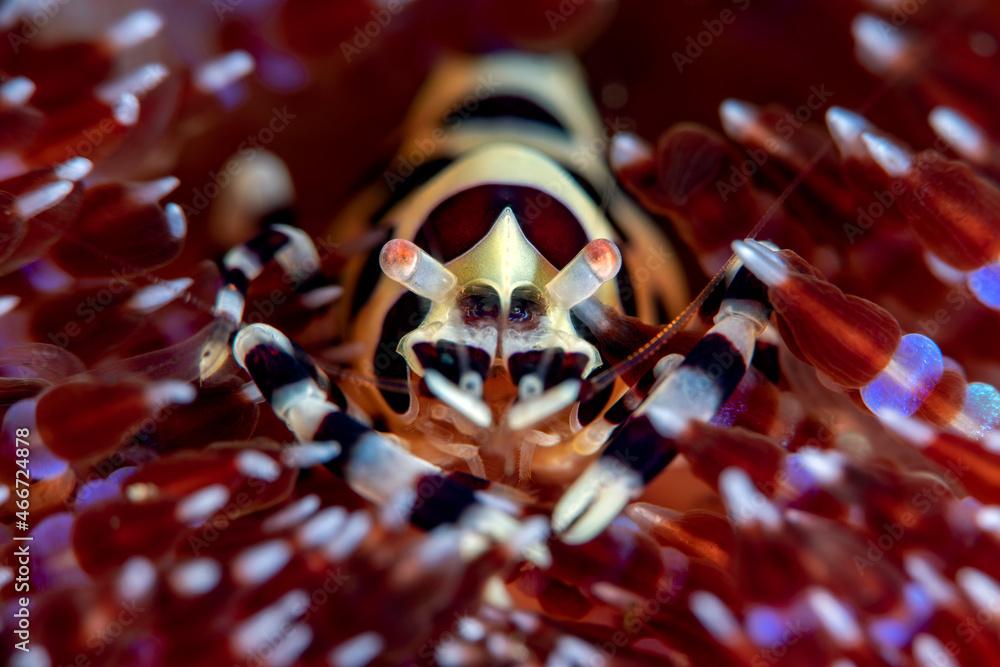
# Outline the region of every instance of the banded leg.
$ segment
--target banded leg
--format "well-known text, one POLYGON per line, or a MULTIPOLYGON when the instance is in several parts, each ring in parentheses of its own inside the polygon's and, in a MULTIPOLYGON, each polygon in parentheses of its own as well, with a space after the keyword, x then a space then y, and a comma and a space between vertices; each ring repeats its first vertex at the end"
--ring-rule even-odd
POLYGON ((249 285, 259 277, 270 262, 275 261, 287 275, 294 290, 298 294, 303 305, 310 309, 316 309, 337 298, 341 291, 338 286, 330 285, 320 271, 320 256, 310 237, 300 229, 286 225, 273 225, 245 243, 228 251, 221 262, 223 284, 217 294, 213 312, 221 321, 226 335, 213 340, 206 347, 201 363, 201 378, 207 379, 224 364, 230 351, 231 336, 242 325, 249 285))
MULTIPOLYGON (((511 378, 518 389, 518 394, 507 415, 507 424, 513 430, 522 430, 539 423, 589 396, 591 388, 583 376, 595 360, 592 348, 573 345, 553 332, 549 340, 537 341, 522 347, 508 343, 505 361, 511 378)), ((622 256, 616 245, 607 239, 592 239, 544 286, 548 299, 560 309, 568 313, 575 307, 591 300, 600 288, 618 275, 622 267, 622 256)), ((594 299, 595 307, 601 307, 594 299)))
POLYGON ((766 327, 770 313, 765 287, 746 269, 741 267, 728 287, 714 325, 675 369, 663 372, 644 401, 612 434, 605 450, 570 487, 557 504, 552 517, 553 528, 568 543, 580 543, 588 541, 604 530, 629 502, 640 495, 644 487, 672 461, 677 453, 673 443, 684 436, 689 424, 709 421, 736 388, 749 366, 757 337, 766 327))
MULTIPOLYGON (((540 564, 548 563, 548 554, 543 544, 549 532, 542 517, 521 518, 516 503, 489 491, 489 482, 464 473, 449 473, 413 455, 394 441, 345 413, 341 407, 330 401, 315 379, 316 373, 308 356, 301 354, 283 333, 268 325, 256 324, 242 329, 236 336, 233 346, 235 359, 247 371, 275 412, 303 445, 290 451, 290 461, 302 466, 322 463, 362 496, 386 510, 389 518, 405 519, 418 528, 429 531, 444 525, 453 525, 465 530, 470 537, 487 537, 540 564)), ((483 541, 472 539, 469 546, 478 548, 483 541)))

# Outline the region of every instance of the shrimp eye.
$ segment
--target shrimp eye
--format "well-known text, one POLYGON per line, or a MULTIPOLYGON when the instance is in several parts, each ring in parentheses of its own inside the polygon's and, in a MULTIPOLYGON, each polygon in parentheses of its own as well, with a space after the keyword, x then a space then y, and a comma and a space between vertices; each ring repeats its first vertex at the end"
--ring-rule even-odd
POLYGON ((538 290, 528 287, 515 289, 512 293, 510 307, 508 313, 508 321, 513 324, 522 324, 533 322, 543 314, 545 310, 544 300, 538 290))
POLYGON ((530 316, 527 308, 521 304, 515 303, 511 306, 508 319, 512 322, 522 322, 528 319, 530 316))
POLYGON ((500 312, 500 302, 499 295, 491 287, 474 285, 465 288, 458 300, 458 306, 466 323, 471 323, 483 321, 494 321, 498 319, 500 312))

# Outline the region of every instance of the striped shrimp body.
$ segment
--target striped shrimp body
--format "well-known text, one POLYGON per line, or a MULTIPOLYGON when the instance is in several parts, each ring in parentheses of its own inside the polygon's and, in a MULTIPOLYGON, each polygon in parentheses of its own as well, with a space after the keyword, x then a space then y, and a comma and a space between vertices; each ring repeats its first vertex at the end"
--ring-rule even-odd
POLYGON ((425 458, 517 485, 562 485, 580 469, 580 453, 593 453, 602 436, 581 430, 608 401, 612 387, 591 398, 580 380, 610 365, 580 321, 582 310, 597 318, 604 307, 652 323, 688 303, 684 274, 672 260, 673 250, 654 222, 618 189, 605 158, 606 144, 600 119, 587 94, 578 68, 570 58, 504 54, 477 59, 456 58, 446 61, 430 79, 405 122, 406 140, 385 178, 389 188, 375 188, 358 199, 333 226, 331 233, 347 239, 374 226, 392 237, 389 244, 349 270, 343 282, 352 299, 345 299, 344 319, 360 349, 354 369, 362 376, 378 378, 381 388, 356 397, 425 458))
POLYGON ((410 395, 381 395, 399 432, 411 434, 437 451, 466 459, 472 472, 485 475, 484 458, 500 459, 508 476, 517 455, 522 479, 530 473, 532 447, 564 443, 580 430, 579 415, 571 409, 580 399, 581 380, 603 364, 602 356, 574 324, 570 309, 591 297, 597 305, 620 309, 619 293, 613 281, 622 264, 611 227, 590 200, 552 162, 536 152, 515 145, 499 144, 480 149, 459 160, 439 176, 425 197, 417 196, 397 217, 396 237, 382 248, 379 260, 387 278, 380 281, 357 322, 356 339, 378 341, 358 365, 360 373, 385 377, 401 371, 410 377, 410 395), (523 213, 539 196, 548 198, 546 214, 530 222, 523 213), (548 182, 565 195, 557 199, 536 186, 548 182), (400 356, 402 363, 384 361, 391 353, 400 356), (413 313, 424 315, 415 328, 413 313), (442 201, 433 196, 439 192, 450 194, 442 201), (483 216, 467 214, 485 209, 483 216))
MULTIPOLYGON (((406 125, 407 170, 386 172, 394 178, 361 194, 334 224, 330 236, 346 240, 378 229, 385 240, 379 248, 349 265, 341 278, 346 296, 338 305, 347 341, 356 352, 352 373, 375 381, 338 385, 280 331, 266 325, 234 326, 232 354, 299 441, 325 448, 324 464, 369 500, 394 509, 424 530, 453 522, 507 543, 540 562, 547 558, 541 545, 551 524, 566 542, 583 542, 600 533, 675 457, 674 441, 691 421, 708 421, 739 384, 769 314, 764 288, 744 269, 733 272, 714 326, 684 359, 674 354, 651 370, 656 355, 646 360, 646 374, 620 375, 620 363, 644 347, 662 353, 660 328, 689 302, 684 275, 658 225, 618 189, 605 159, 604 136, 574 64, 566 59, 505 55, 449 62, 418 99, 406 125), (721 354, 731 360, 724 374, 713 372, 721 354), (425 148, 407 158, 407 145, 425 148), (552 518, 532 516, 540 509, 552 518)), ((309 237, 295 228, 276 226, 228 254, 223 262, 227 281, 216 308, 238 324, 247 284, 273 259, 288 272, 319 266, 309 237)), ((329 289, 309 275, 295 281, 306 298, 329 289)))

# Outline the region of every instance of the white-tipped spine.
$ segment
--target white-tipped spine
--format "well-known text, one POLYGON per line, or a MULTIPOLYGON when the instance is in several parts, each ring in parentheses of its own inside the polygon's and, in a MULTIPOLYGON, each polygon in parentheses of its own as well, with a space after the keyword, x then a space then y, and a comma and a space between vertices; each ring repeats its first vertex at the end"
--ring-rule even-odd
POLYGON ((457 279, 450 271, 434 258, 413 243, 403 239, 393 239, 384 245, 380 253, 380 265, 386 276, 399 283, 416 294, 437 302, 446 298, 457 285, 457 279))
POLYGON ((856 45, 856 51, 858 58, 865 67, 875 74, 885 74, 901 66, 910 49, 910 39, 892 25, 871 14, 861 14, 854 19, 851 29, 856 45))
POLYGON ((745 267, 767 286, 772 287, 782 284, 788 278, 788 270, 780 256, 773 250, 763 244, 750 239, 743 241, 734 241, 731 247, 740 259, 745 267))
POLYGON ((650 158, 652 154, 649 146, 638 136, 628 132, 619 132, 612 137, 609 153, 609 161, 613 169, 618 170, 623 169, 650 158))
POLYGON ((31 191, 18 197, 13 204, 14 213, 23 220, 27 220, 57 205, 71 193, 74 187, 72 182, 64 180, 58 180, 31 191))
POLYGON ((225 88, 240 79, 248 75, 254 70, 255 64, 251 55, 245 51, 238 50, 223 55, 203 65, 196 70, 194 77, 195 87, 207 94, 212 94, 225 88))
POLYGON ((742 142, 750 135, 752 126, 757 121, 758 111, 754 105, 744 101, 730 98, 723 101, 719 108, 720 121, 726 134, 735 141, 742 142))
POLYGON ((546 290, 554 302, 562 308, 569 309, 590 297, 606 282, 614 278, 620 270, 622 261, 620 252, 613 242, 604 239, 596 239, 589 242, 546 286, 546 290))
POLYGON ((16 77, 8 80, 0 85, 0 104, 11 107, 25 105, 36 91, 36 86, 31 80, 24 77, 16 77))
POLYGON ((877 136, 866 132, 861 135, 862 141, 874 161, 890 176, 899 178, 906 175, 912 167, 912 158, 909 151, 885 137, 877 136))
POLYGON ((863 158, 868 156, 861 141, 862 132, 872 132, 875 128, 861 115, 843 108, 834 106, 827 110, 825 117, 828 129, 842 157, 850 157, 863 158))
POLYGON ((978 163, 985 163, 989 161, 991 153, 990 148, 990 142, 986 137, 982 129, 957 110, 947 107, 937 107, 930 112, 928 120, 937 135, 943 139, 951 148, 964 157, 978 163))
POLYGON ((106 34, 106 41, 113 51, 118 51, 130 48, 150 39, 160 32, 163 24, 162 18, 156 13, 150 10, 143 9, 133 12, 111 27, 106 34))

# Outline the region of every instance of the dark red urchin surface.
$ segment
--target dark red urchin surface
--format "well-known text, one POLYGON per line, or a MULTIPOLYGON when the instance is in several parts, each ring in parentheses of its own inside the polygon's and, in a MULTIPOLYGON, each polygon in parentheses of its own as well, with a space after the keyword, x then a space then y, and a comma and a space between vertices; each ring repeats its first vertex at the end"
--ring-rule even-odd
MULTIPOLYGON (((875 0, 822 3, 787 0, 471 0, 9 1, 0 6, 0 592, 3 662, 20 666, 379 665, 976 666, 1000 664, 1000 168, 1000 5, 989 0, 875 0), (302 443, 272 411, 285 357, 322 359, 324 372, 292 377, 327 388, 375 381, 343 370, 351 353, 347 329, 331 328, 335 283, 353 260, 385 240, 375 233, 339 237, 329 223, 372 184, 392 186, 407 108, 446 53, 484 54, 514 49, 543 54, 567 50, 579 59, 610 143, 599 147, 621 187, 657 219, 677 252, 669 261, 701 297, 664 353, 689 354, 710 325, 721 298, 713 283, 739 259, 774 308, 736 387, 710 418, 688 420, 670 436, 672 463, 596 538, 578 545, 548 532, 552 485, 521 494, 477 486, 472 463, 451 476, 417 474, 415 526, 343 481, 347 442, 302 443), (227 355, 232 334, 215 303, 232 281, 219 257, 273 224, 294 224, 315 242, 323 284, 303 284, 270 267, 249 287, 243 319, 274 325, 304 349, 256 348, 236 362, 227 355), (474 501, 488 495, 506 522, 502 538, 436 519, 474 501), (226 350, 214 373, 205 373, 205 350, 226 350), (273 385, 249 383, 246 369, 272 372, 273 385)), ((625 360, 670 318, 619 340, 625 360)), ((621 376, 651 378, 640 354, 621 376)), ((654 436, 626 424, 639 450, 654 436)))

